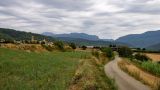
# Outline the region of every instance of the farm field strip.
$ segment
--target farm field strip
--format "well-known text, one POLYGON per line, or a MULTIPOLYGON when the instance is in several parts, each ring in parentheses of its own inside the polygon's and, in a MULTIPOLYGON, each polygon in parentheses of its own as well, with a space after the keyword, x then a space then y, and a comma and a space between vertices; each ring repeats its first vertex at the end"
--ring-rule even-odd
POLYGON ((49 89, 58 90, 66 90, 67 87, 73 76, 81 58, 89 56, 90 54, 86 52, 45 52, 43 53, 27 52, 19 50, 12 50, 8 49, 0 48, 0 83, 0 90, 8 89, 21 90, 23 89, 27 90, 40 89, 44 89, 51 90, 49 89))
POLYGON ((160 61, 160 54, 148 53, 145 54, 154 61, 160 61))

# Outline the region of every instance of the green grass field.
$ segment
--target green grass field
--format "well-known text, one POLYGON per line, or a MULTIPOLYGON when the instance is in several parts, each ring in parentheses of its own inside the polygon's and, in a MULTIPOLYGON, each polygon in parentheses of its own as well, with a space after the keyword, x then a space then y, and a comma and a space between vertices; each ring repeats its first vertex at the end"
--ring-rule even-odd
POLYGON ((79 60, 84 57, 90 56, 90 54, 86 52, 48 52, 40 53, 28 52, 16 50, 12 50, 0 48, 0 90, 52 90, 66 90, 75 72, 79 63, 79 60))

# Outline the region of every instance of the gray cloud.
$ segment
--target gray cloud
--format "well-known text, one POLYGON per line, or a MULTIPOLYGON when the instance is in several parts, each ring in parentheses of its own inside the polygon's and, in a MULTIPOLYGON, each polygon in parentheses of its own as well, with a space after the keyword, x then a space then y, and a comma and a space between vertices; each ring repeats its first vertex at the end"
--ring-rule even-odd
POLYGON ((150 30, 155 30, 160 29, 160 12, 160 1, 158 0, 125 0, 121 1, 117 0, 22 0, 4 0, 4 1, 0 3, 0 27, 17 29, 18 30, 40 33, 47 31, 55 33, 62 33, 81 32, 98 35, 101 38, 111 38, 115 39, 121 36, 129 34, 140 33, 150 30))

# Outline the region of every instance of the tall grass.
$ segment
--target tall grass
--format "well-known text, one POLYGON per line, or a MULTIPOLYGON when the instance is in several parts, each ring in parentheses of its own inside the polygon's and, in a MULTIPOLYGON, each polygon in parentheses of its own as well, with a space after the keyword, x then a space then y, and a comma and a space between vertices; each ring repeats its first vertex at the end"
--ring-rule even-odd
POLYGON ((156 75, 159 76, 160 76, 160 64, 149 61, 145 62, 142 62, 141 67, 149 72, 151 72, 151 73, 156 75))
POLYGON ((4 49, 0 48, 0 90, 40 90, 38 89, 47 90, 66 90, 66 89, 68 86, 68 84, 72 78, 81 58, 89 56, 90 54, 82 52, 45 52, 43 53, 27 52, 16 50, 4 49))

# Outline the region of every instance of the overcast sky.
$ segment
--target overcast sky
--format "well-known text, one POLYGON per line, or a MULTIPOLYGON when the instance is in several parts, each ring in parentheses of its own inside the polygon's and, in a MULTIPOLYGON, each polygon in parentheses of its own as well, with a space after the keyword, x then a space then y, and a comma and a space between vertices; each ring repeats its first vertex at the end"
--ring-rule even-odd
POLYGON ((160 0, 0 0, 0 27, 3 28, 12 28, 18 30, 37 33, 48 32, 58 33, 63 33, 80 32, 94 35, 98 35, 101 38, 115 39, 121 36, 129 34, 142 33, 148 31, 156 30, 160 29, 160 0))

